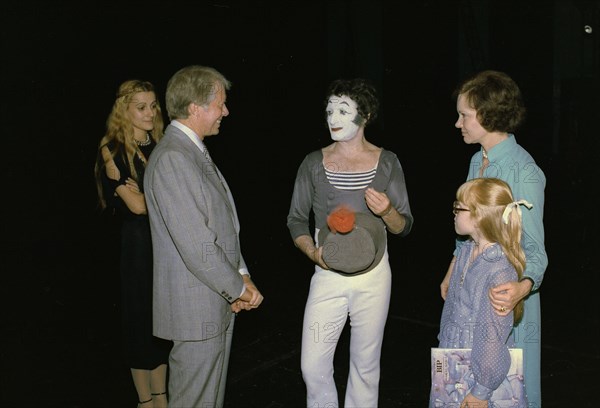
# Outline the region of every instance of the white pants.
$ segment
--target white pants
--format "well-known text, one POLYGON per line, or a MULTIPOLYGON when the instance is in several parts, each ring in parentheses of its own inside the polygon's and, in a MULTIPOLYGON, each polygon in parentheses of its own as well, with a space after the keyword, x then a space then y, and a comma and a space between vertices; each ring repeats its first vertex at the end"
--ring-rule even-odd
POLYGON ((391 287, 391 273, 387 250, 378 266, 365 274, 354 276, 345 276, 316 267, 310 285, 310 289, 305 310, 302 337, 301 366, 303 378, 307 388, 307 408, 335 408, 339 406, 337 392, 333 376, 333 361, 336 347, 348 316, 350 317, 350 357, 349 374, 345 399, 345 408, 375 408, 378 404, 381 347, 389 307, 391 287))

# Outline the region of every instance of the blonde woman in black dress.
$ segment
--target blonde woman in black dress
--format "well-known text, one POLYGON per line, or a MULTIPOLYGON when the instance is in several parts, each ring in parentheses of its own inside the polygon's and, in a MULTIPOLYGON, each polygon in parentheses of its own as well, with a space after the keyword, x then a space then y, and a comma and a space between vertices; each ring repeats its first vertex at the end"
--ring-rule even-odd
POLYGON ((150 154, 163 133, 163 118, 153 85, 146 81, 130 80, 120 85, 111 113, 107 120, 107 130, 99 145, 95 174, 99 198, 101 207, 121 217, 121 243, 120 263, 124 351, 138 396, 138 408, 167 408, 166 380, 168 356, 171 345, 168 341, 152 336, 152 247, 149 223, 143 189, 143 179, 145 167, 150 154))

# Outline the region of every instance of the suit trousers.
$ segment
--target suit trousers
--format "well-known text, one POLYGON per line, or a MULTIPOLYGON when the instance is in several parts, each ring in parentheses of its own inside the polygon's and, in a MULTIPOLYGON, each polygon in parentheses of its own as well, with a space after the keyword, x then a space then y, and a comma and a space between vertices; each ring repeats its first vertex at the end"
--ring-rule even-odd
POLYGON ((235 317, 233 313, 228 328, 218 336, 203 341, 174 341, 173 347, 169 356, 169 408, 221 408, 224 404, 225 389, 235 317))
POLYGON ((385 326, 389 308, 391 288, 391 271, 387 250, 378 266, 365 274, 352 276, 345 276, 332 271, 324 270, 317 266, 311 281, 309 293, 305 309, 302 336, 301 363, 302 374, 307 390, 307 407, 320 407, 335 408, 339 406, 337 391, 333 376, 334 370, 333 362, 336 348, 342 331, 349 316, 350 319, 350 358, 349 373, 345 398, 345 408, 375 408, 378 404, 381 351, 385 326))

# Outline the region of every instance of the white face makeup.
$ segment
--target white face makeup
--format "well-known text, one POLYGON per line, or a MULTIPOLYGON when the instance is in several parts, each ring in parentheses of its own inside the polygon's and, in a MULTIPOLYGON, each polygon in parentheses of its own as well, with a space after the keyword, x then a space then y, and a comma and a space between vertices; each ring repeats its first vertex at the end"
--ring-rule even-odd
POLYGON ((345 141, 350 140, 355 137, 360 126, 355 123, 360 121, 356 103, 353 100, 346 96, 341 96, 341 97, 333 95, 329 99, 326 109, 328 126, 329 126, 331 137, 334 141, 345 141))

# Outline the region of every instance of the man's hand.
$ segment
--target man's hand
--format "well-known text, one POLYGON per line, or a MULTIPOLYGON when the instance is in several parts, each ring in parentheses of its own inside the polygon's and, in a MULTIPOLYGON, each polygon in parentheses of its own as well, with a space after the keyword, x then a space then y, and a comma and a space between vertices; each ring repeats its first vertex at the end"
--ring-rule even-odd
POLYGON ((231 304, 232 310, 236 313, 242 310, 249 310, 254 309, 259 307, 264 299, 263 295, 262 295, 248 275, 243 275, 243 279, 245 284, 245 290, 241 297, 239 298, 231 304))

